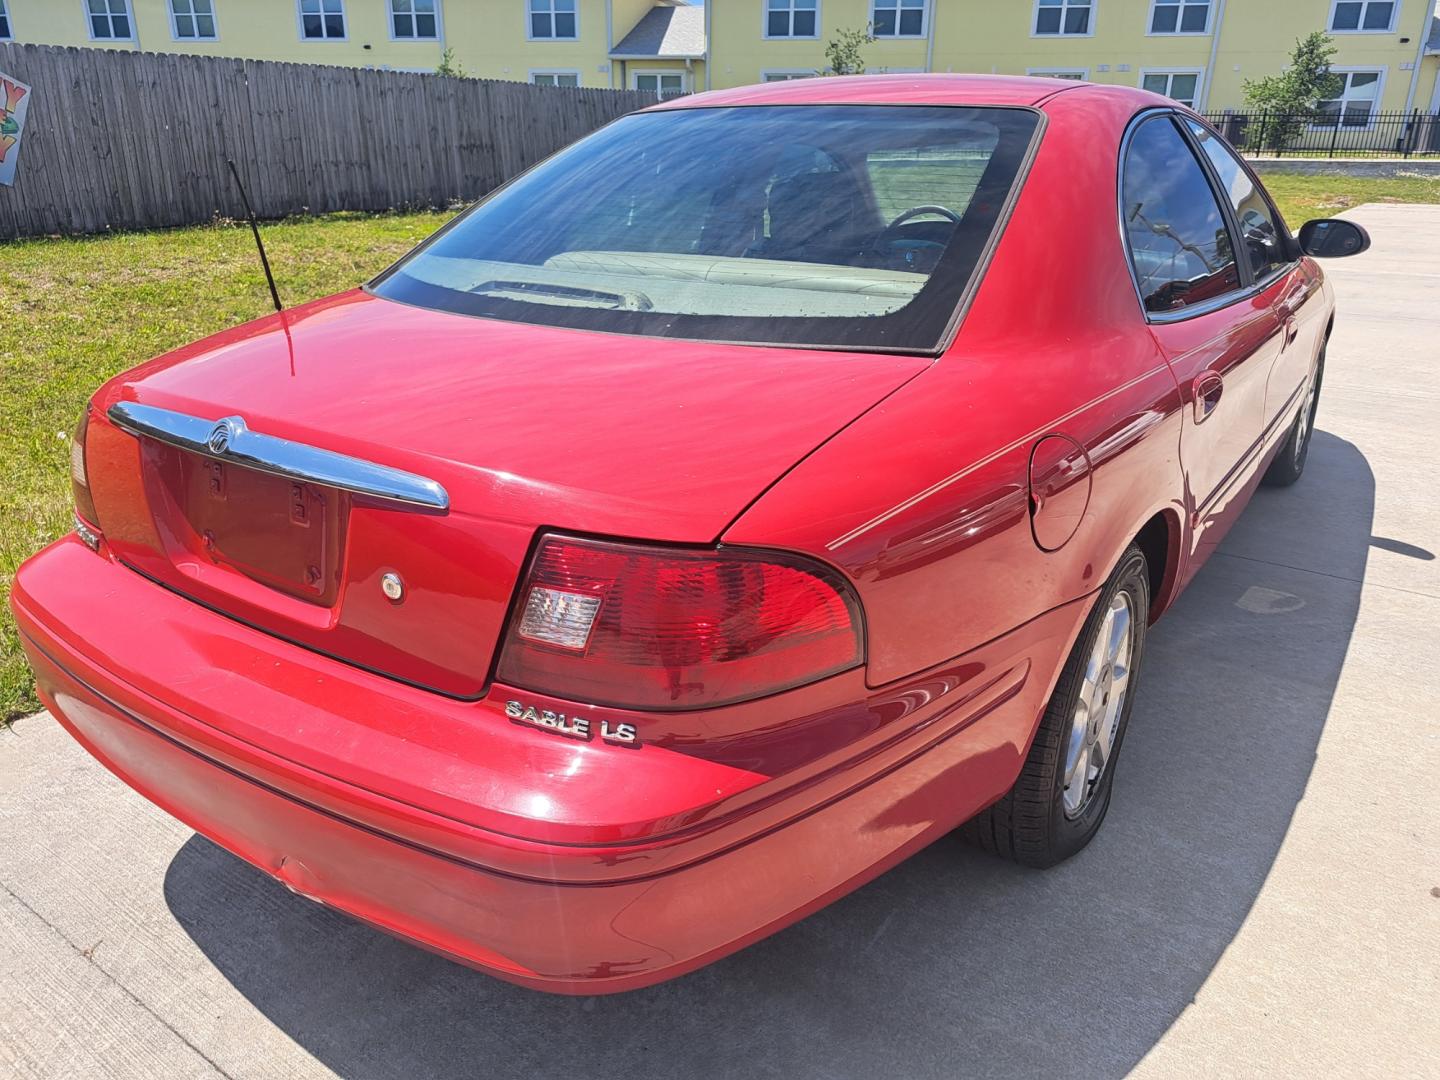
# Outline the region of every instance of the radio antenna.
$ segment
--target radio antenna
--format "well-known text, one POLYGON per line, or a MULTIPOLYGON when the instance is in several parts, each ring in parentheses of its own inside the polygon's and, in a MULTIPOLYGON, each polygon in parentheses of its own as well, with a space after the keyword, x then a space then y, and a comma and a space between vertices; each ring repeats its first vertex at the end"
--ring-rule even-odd
POLYGON ((227 159, 227 164, 240 194, 260 257, 276 312, 282 312, 283 308, 259 230, 258 223, 234 160, 227 159))

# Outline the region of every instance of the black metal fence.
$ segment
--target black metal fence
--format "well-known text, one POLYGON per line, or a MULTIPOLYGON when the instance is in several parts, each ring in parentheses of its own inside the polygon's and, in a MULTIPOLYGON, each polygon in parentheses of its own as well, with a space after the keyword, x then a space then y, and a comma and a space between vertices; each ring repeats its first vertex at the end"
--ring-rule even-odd
POLYGON ((1352 103, 1342 108, 1297 113, 1268 111, 1248 112, 1228 111, 1206 114, 1206 118, 1237 148, 1252 156, 1275 156, 1305 158, 1383 158, 1440 157, 1440 114, 1416 110, 1409 112, 1371 112, 1361 103, 1352 103))

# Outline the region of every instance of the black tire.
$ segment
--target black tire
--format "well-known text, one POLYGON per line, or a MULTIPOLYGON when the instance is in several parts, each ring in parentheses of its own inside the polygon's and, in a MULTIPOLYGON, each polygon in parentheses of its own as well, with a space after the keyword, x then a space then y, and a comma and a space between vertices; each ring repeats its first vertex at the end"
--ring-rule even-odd
POLYGON ((961 835, 975 846, 1027 866, 1046 869, 1081 851, 1098 830, 1108 810, 1118 756, 1128 724, 1143 655, 1150 596, 1147 562, 1138 545, 1130 546, 1100 593, 1066 662, 1017 781, 1008 793, 961 828, 961 835), (1085 673, 1108 609, 1122 591, 1128 592, 1133 628, 1128 681, 1108 759, 1076 817, 1067 816, 1065 804, 1065 753, 1085 673))
POLYGON ((1295 483, 1303 473, 1313 432, 1323 378, 1326 348, 1322 346, 1311 379, 1311 383, 1307 385, 1308 403, 1303 405, 1292 425, 1288 436, 1262 478, 1262 485, 1270 487, 1287 487, 1295 483))

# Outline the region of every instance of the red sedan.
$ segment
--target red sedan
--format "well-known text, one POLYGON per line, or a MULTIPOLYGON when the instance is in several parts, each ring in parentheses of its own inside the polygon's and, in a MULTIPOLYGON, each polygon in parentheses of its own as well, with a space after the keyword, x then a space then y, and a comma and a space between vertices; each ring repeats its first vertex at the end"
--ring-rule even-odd
POLYGON ((1335 304, 1312 255, 1352 254, 1369 243, 1354 224, 1313 222, 1294 239, 1253 173, 1209 127, 1174 102, 1136 90, 1017 78, 900 76, 829 79, 720 92, 665 104, 607 126, 493 194, 367 286, 257 321, 137 367, 96 392, 74 438, 75 531, 21 567, 11 601, 45 704, 94 757, 164 809, 303 894, 519 984, 575 994, 627 990, 686 972, 794 922, 955 828, 1002 856, 1045 867, 1081 850, 1106 816, 1149 625, 1171 605, 1261 482, 1291 484, 1303 470, 1335 304))

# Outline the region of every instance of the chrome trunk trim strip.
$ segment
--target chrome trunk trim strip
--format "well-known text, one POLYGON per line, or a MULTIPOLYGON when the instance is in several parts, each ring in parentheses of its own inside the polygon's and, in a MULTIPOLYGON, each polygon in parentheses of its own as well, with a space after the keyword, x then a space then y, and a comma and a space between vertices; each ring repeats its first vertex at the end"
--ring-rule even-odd
POLYGON ((118 402, 106 411, 111 423, 134 435, 143 436, 199 455, 289 479, 335 488, 401 507, 447 512, 449 508, 449 496, 441 484, 425 477, 320 448, 252 431, 239 415, 213 421, 166 409, 130 402, 118 402))

